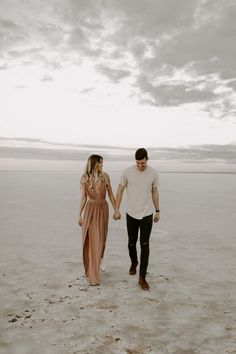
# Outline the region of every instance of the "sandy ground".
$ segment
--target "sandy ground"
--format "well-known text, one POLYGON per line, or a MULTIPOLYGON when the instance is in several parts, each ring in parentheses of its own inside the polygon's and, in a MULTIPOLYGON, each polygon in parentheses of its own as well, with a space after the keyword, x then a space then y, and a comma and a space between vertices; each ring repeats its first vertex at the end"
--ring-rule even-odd
MULTIPOLYGON (((161 222, 154 226, 151 238, 151 250, 148 279, 151 291, 142 291, 137 285, 138 277, 128 275, 129 263, 124 215, 121 223, 110 220, 108 241, 105 258, 106 272, 101 273, 101 287, 90 287, 83 276, 80 229, 76 224, 79 192, 79 172, 2 172, 0 174, 0 209, 1 233, 0 240, 0 354, 33 354, 118 353, 141 354, 151 353, 162 354, 207 354, 236 353, 236 263, 235 214, 236 174, 160 174, 161 186, 161 222)), ((118 182, 118 174, 112 172, 111 179, 115 190, 118 182)))

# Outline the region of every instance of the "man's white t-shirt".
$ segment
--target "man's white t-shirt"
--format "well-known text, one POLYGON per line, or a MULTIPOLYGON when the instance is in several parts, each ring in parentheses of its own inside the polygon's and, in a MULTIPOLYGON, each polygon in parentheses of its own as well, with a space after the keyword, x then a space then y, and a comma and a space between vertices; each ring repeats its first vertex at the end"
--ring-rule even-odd
POLYGON ((156 170, 149 166, 146 167, 144 171, 139 171, 135 165, 126 169, 122 174, 120 180, 120 185, 126 188, 127 193, 126 210, 127 214, 134 218, 139 219, 152 214, 154 207, 152 199, 152 189, 159 186, 158 177, 156 170))

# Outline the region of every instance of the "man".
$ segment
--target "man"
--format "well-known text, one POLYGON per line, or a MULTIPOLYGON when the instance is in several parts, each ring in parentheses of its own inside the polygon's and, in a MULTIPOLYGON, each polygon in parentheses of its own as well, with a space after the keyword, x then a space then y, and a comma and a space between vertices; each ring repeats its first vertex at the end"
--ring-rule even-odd
POLYGON ((138 265, 137 251, 136 246, 138 238, 138 233, 140 229, 140 244, 141 250, 139 274, 139 284, 142 290, 149 290, 149 285, 146 280, 146 276, 149 257, 149 240, 152 228, 153 221, 158 222, 160 218, 158 183, 158 179, 157 172, 152 168, 147 165, 148 154, 145 148, 139 148, 135 154, 136 164, 128 168, 122 173, 116 196, 116 208, 114 214, 114 219, 120 219, 121 215, 119 210, 122 199, 123 193, 126 187, 127 195, 126 217, 128 237, 128 247, 131 264, 129 271, 130 276, 136 274, 136 269, 138 265), (155 209, 155 213, 153 218, 153 206, 155 209))

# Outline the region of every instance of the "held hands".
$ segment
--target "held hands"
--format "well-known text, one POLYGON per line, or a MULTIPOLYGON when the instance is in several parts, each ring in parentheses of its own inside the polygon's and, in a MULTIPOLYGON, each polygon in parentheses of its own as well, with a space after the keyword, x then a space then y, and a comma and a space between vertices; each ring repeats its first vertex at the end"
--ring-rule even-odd
POLYGON ((121 214, 118 209, 116 209, 114 210, 113 219, 116 220, 120 220, 121 218, 121 214))
POLYGON ((153 220, 156 224, 160 219, 160 212, 156 212, 154 216, 153 220))

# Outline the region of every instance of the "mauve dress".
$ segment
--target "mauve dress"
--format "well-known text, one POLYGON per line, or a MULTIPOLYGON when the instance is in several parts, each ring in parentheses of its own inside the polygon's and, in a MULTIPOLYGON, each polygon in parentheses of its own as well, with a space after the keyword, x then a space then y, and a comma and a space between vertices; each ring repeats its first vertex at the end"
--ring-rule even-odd
POLYGON ((108 204, 106 200, 106 183, 105 179, 100 179, 99 183, 96 186, 96 188, 91 188, 88 182, 84 183, 85 188, 85 192, 87 196, 87 201, 85 207, 83 219, 82 229, 83 249, 83 261, 85 270, 85 274, 88 278, 89 282, 95 284, 99 284, 100 266, 100 262, 104 252, 106 240, 108 229, 108 223, 109 211, 108 204))

